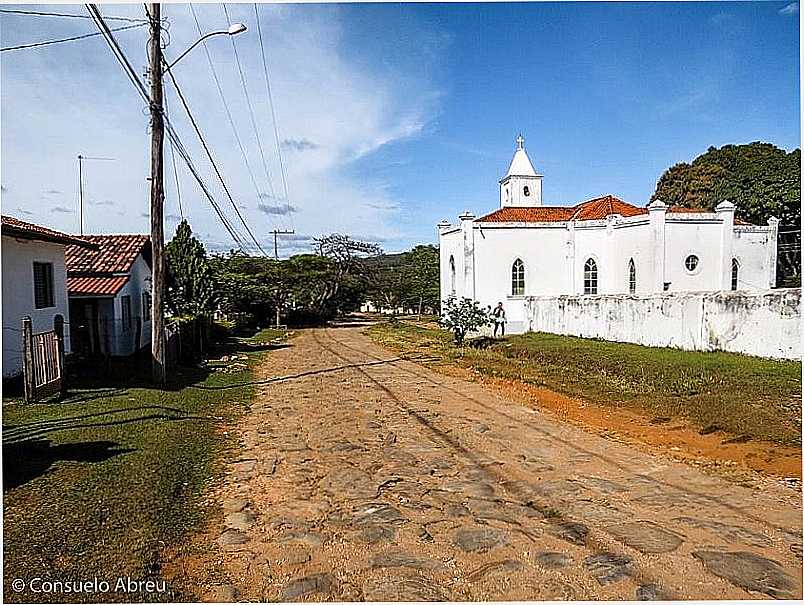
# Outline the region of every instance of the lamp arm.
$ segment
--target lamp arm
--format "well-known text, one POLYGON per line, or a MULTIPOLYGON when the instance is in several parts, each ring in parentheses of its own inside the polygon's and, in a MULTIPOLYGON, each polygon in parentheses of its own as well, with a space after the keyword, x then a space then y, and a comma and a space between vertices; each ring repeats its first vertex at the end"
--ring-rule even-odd
POLYGON ((192 50, 199 44, 208 38, 216 35, 220 35, 224 34, 228 35, 228 31, 217 31, 206 34, 200 38, 195 42, 188 48, 176 59, 171 63, 167 65, 165 71, 168 71, 174 66, 192 50))

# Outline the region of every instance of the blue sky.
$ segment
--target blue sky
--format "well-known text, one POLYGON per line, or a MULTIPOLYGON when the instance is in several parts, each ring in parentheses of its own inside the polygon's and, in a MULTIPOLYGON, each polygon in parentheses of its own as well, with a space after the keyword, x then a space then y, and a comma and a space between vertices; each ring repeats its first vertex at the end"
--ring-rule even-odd
MULTIPOLYGON (((534 167, 544 175, 544 203, 563 206, 609 192, 635 204, 645 204, 663 170, 676 162, 690 160, 710 146, 764 140, 789 150, 800 146, 798 5, 782 2, 753 3, 544 3, 441 5, 292 5, 259 7, 294 213, 282 215, 271 204, 267 172, 279 190, 279 170, 251 5, 229 5, 230 16, 247 24, 250 31, 235 39, 269 163, 263 171, 228 38, 212 39, 208 46, 258 183, 253 187, 212 80, 203 48, 196 49, 177 68, 177 76, 249 224, 267 244, 271 227, 295 227, 298 236, 283 241, 284 254, 309 250, 308 237, 337 230, 380 241, 389 252, 435 240, 435 223, 469 209, 480 214, 498 205, 497 185, 514 151, 514 138, 521 130, 534 167)), ((148 145, 144 109, 100 38, 39 49, 8 52, 2 56, 2 212, 69 231, 77 231, 76 154, 112 156, 118 161, 87 166, 87 229, 92 232, 146 231, 148 145)), ((90 21, 1 15, 3 46, 93 31, 90 21)), ((185 171, 180 168, 181 191, 190 223, 213 250, 232 246, 185 171)), ((196 38, 195 25, 186 5, 165 6, 171 25, 167 57, 175 56, 196 38)), ((209 183, 215 182, 171 89, 168 93, 177 127, 209 183)), ((137 29, 117 34, 136 67, 145 65, 145 31, 137 29)), ((218 5, 195 6, 205 32, 226 24, 218 5)), ((174 227, 178 212, 171 167, 168 162, 168 230, 174 227)), ((105 5, 106 15, 141 16, 141 5, 105 5)), ((85 15, 81 4, 42 8, 85 15)), ((215 197, 228 204, 218 186, 215 197)))

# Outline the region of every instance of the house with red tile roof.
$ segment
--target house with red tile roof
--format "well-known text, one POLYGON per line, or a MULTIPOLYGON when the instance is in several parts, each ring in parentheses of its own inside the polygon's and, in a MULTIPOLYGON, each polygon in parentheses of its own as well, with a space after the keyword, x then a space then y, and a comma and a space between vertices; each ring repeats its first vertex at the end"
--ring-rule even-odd
POLYGON ((121 356, 131 355, 150 343, 151 299, 151 247, 148 235, 125 234, 121 235, 89 235, 80 237, 81 241, 92 244, 92 249, 82 245, 69 245, 66 250, 67 288, 70 304, 70 322, 73 328, 73 351, 87 357, 99 354, 121 356))
POLYGON ((648 205, 634 205, 610 194, 573 204, 547 206, 543 204, 543 175, 534 170, 520 134, 509 169, 499 183, 499 208, 478 217, 467 209, 454 224, 445 220, 439 224, 441 298, 468 297, 493 308, 502 301, 511 333, 527 330, 526 307, 528 298, 539 297, 616 295, 635 296, 667 292, 710 292, 734 290, 764 290, 775 286, 778 221, 772 218, 767 225, 750 225, 735 218, 735 205, 725 200, 713 211, 669 206, 658 200, 648 205))
POLYGON ((2 215, 2 278, 3 378, 9 378, 21 375, 23 366, 22 319, 30 316, 34 333, 46 332, 54 329, 54 321, 59 315, 65 321, 64 330, 65 353, 71 353, 71 325, 67 320, 69 316, 69 305, 66 286, 67 276, 64 250, 69 246, 87 250, 94 248, 93 244, 70 235, 12 217, 2 215))

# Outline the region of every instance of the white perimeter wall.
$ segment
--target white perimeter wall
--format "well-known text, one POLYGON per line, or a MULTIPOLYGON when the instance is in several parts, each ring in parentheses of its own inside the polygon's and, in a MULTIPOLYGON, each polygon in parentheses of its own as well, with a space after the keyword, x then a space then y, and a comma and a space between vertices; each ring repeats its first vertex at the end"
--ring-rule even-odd
MULTIPOLYGON (((527 318, 525 330, 571 335, 652 346, 704 351, 719 350, 772 358, 801 359, 800 324, 800 289, 780 289, 755 292, 688 292, 640 295, 624 295, 528 297, 522 309, 527 318)), ((512 326, 512 333, 521 331, 512 326)))
POLYGON ((58 314, 62 315, 65 321, 65 351, 70 353, 69 320, 64 253, 65 245, 31 240, 20 240, 7 236, 2 236, 2 317, 3 377, 9 377, 21 374, 23 360, 21 328, 23 316, 31 316, 33 333, 52 330, 54 318, 58 314), (54 307, 34 309, 33 262, 53 263, 54 307))

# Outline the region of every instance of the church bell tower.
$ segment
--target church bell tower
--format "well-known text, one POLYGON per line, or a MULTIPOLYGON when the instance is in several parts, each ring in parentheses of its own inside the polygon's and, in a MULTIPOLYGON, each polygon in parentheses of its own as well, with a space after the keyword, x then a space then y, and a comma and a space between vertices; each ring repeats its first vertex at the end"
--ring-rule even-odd
POLYGON ((500 181, 500 207, 537 207, 542 206, 542 175, 536 173, 529 159, 524 146, 524 138, 520 133, 516 139, 516 150, 506 175, 500 181))

